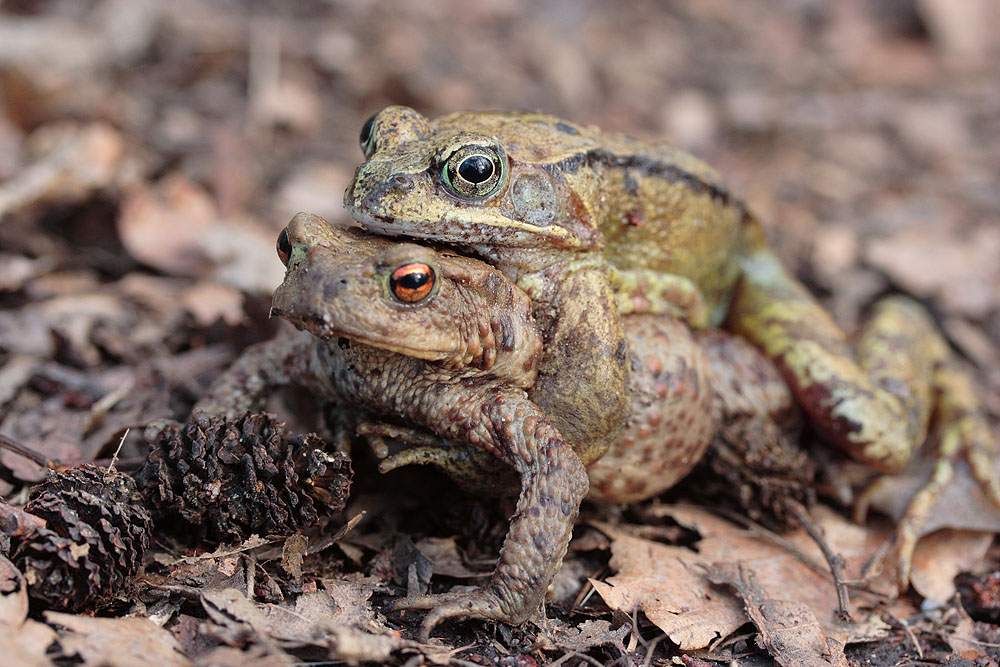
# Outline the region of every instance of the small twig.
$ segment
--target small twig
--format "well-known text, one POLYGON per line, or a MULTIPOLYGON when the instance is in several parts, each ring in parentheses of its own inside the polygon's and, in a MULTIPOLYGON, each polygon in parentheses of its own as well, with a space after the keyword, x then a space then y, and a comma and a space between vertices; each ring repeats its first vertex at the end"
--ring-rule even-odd
MULTIPOLYGON (((28 460, 43 468, 54 471, 60 472, 77 465, 81 465, 83 462, 66 463, 58 459, 49 459, 39 452, 8 437, 0 434, 0 450, 7 450, 28 460)), ((122 459, 118 458, 121 448, 130 429, 127 429, 120 441, 117 449, 112 458, 103 458, 90 461, 93 465, 107 468, 112 472, 117 468, 123 470, 136 470, 146 462, 146 457, 131 457, 122 459)))
POLYGON ((46 526, 46 521, 41 518, 10 505, 4 502, 0 501, 0 532, 10 537, 21 538, 33 529, 46 526))
POLYGON ((781 548, 818 574, 825 575, 829 572, 822 562, 803 552, 794 544, 784 537, 744 516, 723 508, 710 508, 717 514, 743 526, 751 535, 767 541, 781 548))
POLYGON ((779 546, 787 551, 801 562, 820 574, 832 574, 838 599, 838 615, 845 620, 849 620, 849 596, 847 592, 848 581, 843 577, 843 562, 838 555, 833 553, 824 540, 821 529, 814 523, 805 508, 796 501, 789 499, 790 508, 801 526, 820 549, 828 567, 823 567, 820 563, 804 553, 794 544, 764 527, 743 516, 721 509, 715 509, 718 513, 745 526, 754 534, 779 546))
POLYGON ((906 621, 901 619, 897 619, 903 630, 914 646, 919 659, 923 660, 924 656, 921 647, 912 629, 906 621))
POLYGON ((306 554, 312 555, 322 551, 339 541, 365 517, 366 512, 362 511, 350 518, 347 523, 332 535, 323 539, 307 549, 306 554))
POLYGON ((0 448, 9 451, 29 460, 41 467, 54 470, 59 464, 55 460, 49 459, 42 454, 3 435, 0 435, 0 448))
POLYGON ((126 428, 120 439, 117 447, 112 456, 111 462, 107 469, 109 474, 113 474, 115 471, 115 466, 122 448, 126 439, 130 432, 131 428, 126 428))
POLYGON ((146 456, 135 456, 137 457, 117 458, 102 458, 93 460, 91 463, 96 466, 103 467, 109 467, 113 462, 117 469, 123 471, 131 471, 136 470, 146 463, 146 456))
POLYGON ((551 667, 556 667, 562 664, 572 658, 578 658, 597 667, 605 667, 604 663, 602 663, 584 654, 574 651, 566 653, 557 660, 552 663, 550 663, 551 667))
POLYGON ((804 506, 793 499, 788 499, 787 503, 801 526, 820 549, 829 567, 833 578, 838 600, 838 614, 841 620, 846 621, 850 620, 850 601, 843 570, 844 563, 842 557, 838 554, 834 553, 827 543, 822 529, 813 520, 804 506))

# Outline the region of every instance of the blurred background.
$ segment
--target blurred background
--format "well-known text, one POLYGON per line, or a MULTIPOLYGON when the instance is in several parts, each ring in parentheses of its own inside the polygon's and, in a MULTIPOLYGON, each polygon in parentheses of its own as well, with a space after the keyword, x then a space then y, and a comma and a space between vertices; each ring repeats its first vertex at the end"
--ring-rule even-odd
MULTIPOLYGON (((37 416, 48 398, 37 386, 39 364, 56 363, 65 373, 87 371, 89 383, 134 389, 146 381, 132 370, 139 361, 182 386, 199 372, 223 366, 244 344, 270 335, 265 316, 270 292, 283 275, 273 249, 275 235, 297 210, 342 220, 341 195, 361 157, 357 136, 364 119, 387 104, 407 104, 430 116, 466 108, 539 110, 687 148, 717 167, 768 226, 780 254, 849 328, 873 297, 896 288, 928 303, 976 375, 995 415, 1000 411, 1000 35, 1000 5, 990 0, 689 0, 606 3, 577 0, 389 1, 4 0, 0 13, 0 427, 29 443, 43 440, 37 416)), ((134 413, 179 408, 175 393, 134 413)))

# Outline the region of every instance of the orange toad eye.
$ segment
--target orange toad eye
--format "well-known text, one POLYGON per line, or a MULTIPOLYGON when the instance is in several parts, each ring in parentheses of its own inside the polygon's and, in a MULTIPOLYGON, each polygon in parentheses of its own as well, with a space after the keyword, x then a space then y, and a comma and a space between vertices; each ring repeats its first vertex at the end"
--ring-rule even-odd
POLYGON ((279 235, 276 244, 277 253, 281 262, 287 267, 289 263, 292 250, 292 248, 288 234, 287 229, 284 229, 279 235))
POLYGON ((395 269, 390 276, 389 284, 392 294, 400 301, 406 303, 416 303, 426 298, 433 289, 435 281, 435 274, 433 268, 426 264, 417 262, 403 265, 395 269))

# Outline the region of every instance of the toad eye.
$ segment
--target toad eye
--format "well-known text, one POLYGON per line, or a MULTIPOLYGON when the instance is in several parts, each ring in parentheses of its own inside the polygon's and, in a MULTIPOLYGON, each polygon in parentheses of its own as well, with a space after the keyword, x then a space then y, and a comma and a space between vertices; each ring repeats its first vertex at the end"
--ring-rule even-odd
POLYGON ((378 114, 374 114, 366 120, 362 127, 360 135, 360 145, 366 159, 370 158, 374 154, 376 147, 374 133, 374 127, 378 114))
POLYGON ((433 290, 435 283, 435 273, 432 267, 424 263, 415 262, 401 265, 391 273, 389 281, 390 290, 394 297, 404 303, 417 303, 428 297, 433 290))
POLYGON ((287 229, 284 229, 279 235, 276 244, 277 253, 281 262, 287 267, 288 267, 290 261, 292 249, 287 229))
POLYGON ((459 148, 449 156, 444 165, 442 176, 445 186, 452 194, 465 199, 484 199, 500 191, 507 181, 507 161, 502 149, 497 145, 470 144, 459 148))

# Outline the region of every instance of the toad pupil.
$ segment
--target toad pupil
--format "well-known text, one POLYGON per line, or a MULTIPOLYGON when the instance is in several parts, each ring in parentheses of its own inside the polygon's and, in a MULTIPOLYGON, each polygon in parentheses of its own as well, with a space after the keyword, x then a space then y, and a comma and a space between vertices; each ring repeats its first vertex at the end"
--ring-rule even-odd
POLYGON ((457 170, 459 175, 468 182, 476 184, 484 182, 492 176, 494 169, 493 163, 488 157, 481 155, 473 155, 462 161, 457 170))

